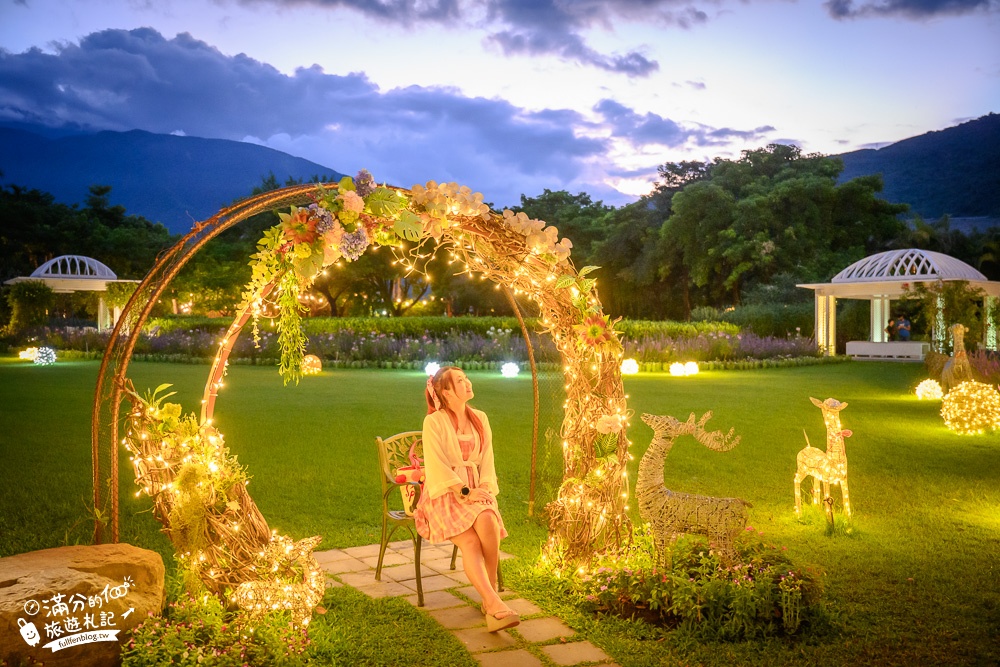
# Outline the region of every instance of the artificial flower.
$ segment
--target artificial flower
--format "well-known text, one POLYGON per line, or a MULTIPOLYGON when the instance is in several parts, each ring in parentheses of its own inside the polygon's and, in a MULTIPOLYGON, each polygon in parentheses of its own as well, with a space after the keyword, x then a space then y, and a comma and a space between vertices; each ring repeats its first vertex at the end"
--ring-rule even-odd
POLYGON ((597 420, 596 429, 600 434, 609 434, 621 431, 623 424, 623 419, 621 415, 604 415, 597 420))
POLYGON ((354 232, 344 234, 341 240, 340 251, 346 260, 353 261, 359 258, 365 251, 370 244, 370 240, 368 236, 367 232, 363 226, 359 226, 354 232))
POLYGON ((357 193, 362 199, 375 190, 376 186, 373 176, 365 169, 361 169, 356 176, 354 180, 357 193))
POLYGON ((533 233, 541 231, 546 224, 542 221, 529 219, 527 215, 523 211, 516 213, 506 208, 503 212, 503 219, 506 225, 515 231, 525 236, 528 236, 533 233))
POLYGON ((558 230, 555 226, 550 226, 531 233, 526 238, 526 245, 530 251, 538 255, 554 254, 558 240, 558 230))
POLYGON ((364 200, 354 191, 347 190, 342 192, 336 199, 342 203, 342 210, 344 210, 360 214, 364 209, 364 200))
POLYGON ((606 316, 592 315, 585 318, 582 324, 574 325, 574 330, 578 333, 580 342, 591 347, 596 347, 612 340, 611 331, 606 316))
POLYGON ((294 244, 311 243, 317 238, 316 226, 319 220, 310 214, 309 209, 292 206, 289 213, 279 213, 283 234, 288 241, 294 244))

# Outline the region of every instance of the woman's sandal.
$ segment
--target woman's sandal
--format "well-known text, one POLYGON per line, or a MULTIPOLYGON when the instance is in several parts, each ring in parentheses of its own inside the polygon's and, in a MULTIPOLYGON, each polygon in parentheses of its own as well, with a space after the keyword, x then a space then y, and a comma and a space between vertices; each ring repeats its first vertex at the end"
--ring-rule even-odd
POLYGON ((515 611, 508 609, 502 609, 489 615, 485 610, 485 607, 481 605, 481 609, 486 618, 488 632, 496 632, 500 630, 517 626, 520 622, 520 617, 515 611))

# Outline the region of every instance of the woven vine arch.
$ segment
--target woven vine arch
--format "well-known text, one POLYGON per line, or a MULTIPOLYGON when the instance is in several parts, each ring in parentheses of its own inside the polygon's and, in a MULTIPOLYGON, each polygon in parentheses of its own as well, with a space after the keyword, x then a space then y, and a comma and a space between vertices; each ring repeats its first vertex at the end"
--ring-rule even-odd
MULTIPOLYGON (((213 237, 259 213, 290 207, 291 216, 281 215, 285 225, 312 216, 307 207, 335 220, 353 220, 340 228, 367 229, 377 243, 388 244, 393 233, 418 243, 410 258, 420 257, 420 248, 433 239, 473 274, 478 274, 517 294, 523 294, 538 307, 541 332, 550 334, 562 356, 566 395, 561 433, 564 457, 564 479, 554 500, 546 507, 551 531, 545 554, 568 563, 585 562, 596 553, 619 549, 632 532, 627 516, 629 443, 625 434, 628 412, 620 371, 623 349, 598 300, 593 279, 584 277, 594 266, 577 271, 568 257, 568 241, 556 243, 557 229, 506 210, 502 216, 482 205, 482 197, 454 184, 377 188, 359 215, 346 209, 358 201, 350 178, 335 184, 293 186, 248 198, 203 221, 161 256, 133 294, 112 333, 99 372, 93 405, 91 430, 94 504, 102 509, 102 467, 108 466, 110 541, 119 540, 119 446, 125 444, 132 456, 138 484, 154 499, 157 514, 174 544, 179 544, 165 515, 179 504, 184 480, 177 475, 180 462, 205 457, 204 473, 227 465, 222 436, 210 425, 214 400, 235 337, 263 301, 308 285, 311 278, 300 273, 301 259, 284 261, 296 251, 277 226, 271 230, 271 254, 259 253, 255 274, 208 377, 200 420, 178 421, 176 413, 166 414, 155 394, 142 401, 125 377, 137 340, 157 301, 187 262, 213 237), (139 451, 153 440, 167 449, 139 451), (123 398, 132 405, 123 418, 123 398)), ((322 594, 322 575, 311 554, 320 537, 294 542, 271 531, 243 485, 231 481, 218 498, 211 498, 222 509, 206 518, 208 543, 203 552, 184 554, 211 591, 221 594, 226 591, 240 607, 250 610, 292 608, 305 621, 322 594), (299 580, 290 600, 276 604, 274 596, 289 589, 289 577, 299 580), (260 574, 272 566, 284 576, 279 581, 260 574)), ((299 371, 294 353, 289 365, 283 357, 281 372, 296 378, 299 371)), ((104 538, 101 522, 95 522, 95 542, 104 538)))

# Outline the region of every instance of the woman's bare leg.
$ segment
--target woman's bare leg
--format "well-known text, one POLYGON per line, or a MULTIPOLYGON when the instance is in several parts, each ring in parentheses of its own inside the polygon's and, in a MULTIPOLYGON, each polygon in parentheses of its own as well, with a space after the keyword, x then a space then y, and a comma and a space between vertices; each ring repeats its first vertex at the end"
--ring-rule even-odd
POLYGON ((472 584, 482 598, 485 611, 492 614, 508 609, 499 596, 487 572, 486 558, 484 556, 483 545, 474 526, 462 533, 451 538, 452 542, 458 546, 462 553, 464 571, 472 584))
POLYGON ((481 544, 485 567, 492 588, 497 591, 497 576, 499 556, 500 529, 496 514, 492 511, 485 511, 480 513, 475 522, 473 528, 478 536, 481 544))

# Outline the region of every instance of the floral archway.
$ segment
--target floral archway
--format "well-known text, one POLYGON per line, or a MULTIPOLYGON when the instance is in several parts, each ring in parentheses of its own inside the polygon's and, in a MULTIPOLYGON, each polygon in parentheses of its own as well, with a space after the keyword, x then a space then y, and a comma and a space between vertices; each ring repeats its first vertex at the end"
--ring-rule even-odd
MULTIPOLYGON (((417 185, 410 190, 377 185, 365 170, 355 179, 346 177, 336 184, 294 186, 248 198, 199 223, 158 261, 129 301, 112 334, 100 371, 92 413, 92 454, 95 507, 102 507, 102 466, 109 470, 110 540, 118 541, 118 456, 121 443, 129 450, 138 485, 153 498, 155 510, 183 560, 211 591, 228 595, 243 609, 296 608, 305 621, 322 593, 322 578, 310 554, 320 538, 297 541, 272 533, 241 482, 245 478, 211 421, 215 395, 225 373, 229 351, 241 328, 267 308, 277 309, 282 360, 279 370, 286 382, 299 380, 305 347, 298 296, 331 262, 355 260, 371 246, 391 246, 408 269, 419 271, 429 245, 449 254, 470 274, 478 274, 529 298, 538 307, 542 332, 550 334, 562 356, 566 395, 561 433, 565 475, 555 500, 547 506, 550 530, 546 553, 565 562, 586 562, 593 554, 618 548, 629 536, 626 422, 629 414, 621 379, 622 346, 597 297, 591 266, 577 270, 570 260, 571 242, 558 237, 558 229, 509 210, 497 215, 484 204, 482 195, 453 183, 417 185), (265 233, 253 258, 253 273, 234 322, 222 341, 207 384, 200 417, 180 415, 180 407, 163 403, 162 388, 141 398, 125 377, 139 333, 158 299, 183 266, 212 238, 256 214, 278 209, 281 222, 265 233), (122 424, 122 399, 131 405, 122 424), (401 247, 404 240, 414 244, 407 252, 401 247)), ((101 524, 95 524, 95 541, 103 540, 101 524)))

